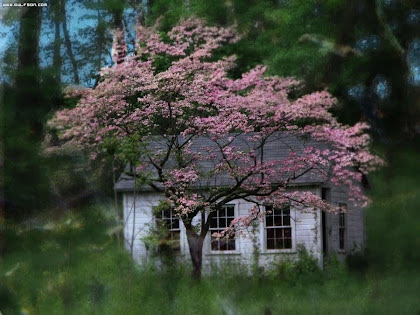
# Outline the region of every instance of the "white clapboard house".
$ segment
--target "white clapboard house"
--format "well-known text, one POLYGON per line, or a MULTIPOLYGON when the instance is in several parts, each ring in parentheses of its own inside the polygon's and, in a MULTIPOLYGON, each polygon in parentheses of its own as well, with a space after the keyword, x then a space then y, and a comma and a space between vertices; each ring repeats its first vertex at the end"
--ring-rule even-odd
MULTIPOLYGON (((327 180, 321 180, 316 174, 309 172, 289 185, 291 190, 311 191, 331 203, 347 209, 346 213, 326 213, 317 209, 298 210, 292 204, 279 209, 272 209, 260 220, 243 234, 238 234, 234 240, 217 239, 212 236, 212 232, 219 232, 230 224, 231 220, 236 217, 247 215, 253 204, 241 199, 231 201, 220 211, 216 214, 211 224, 210 230, 204 241, 203 256, 203 265, 205 269, 213 265, 220 266, 227 261, 250 265, 255 257, 254 252, 258 250, 259 266, 266 266, 282 259, 297 259, 298 249, 302 246, 318 260, 321 266, 324 256, 331 254, 337 255, 339 259, 348 254, 363 248, 365 238, 364 217, 363 209, 355 206, 347 200, 347 195, 344 188, 334 186, 327 180)), ((143 240, 148 236, 150 228, 157 222, 152 210, 164 197, 162 193, 158 193, 149 184, 137 188, 134 196, 134 178, 123 172, 116 185, 116 190, 122 195, 124 220, 124 233, 127 249, 132 239, 133 258, 140 263, 147 261, 151 256, 150 250, 143 240)), ((298 152, 310 145, 322 147, 323 145, 290 135, 278 133, 264 148, 264 159, 278 160, 289 155, 291 150, 298 152)), ((170 213, 164 211, 158 220, 165 220, 170 228, 169 237, 176 243, 177 255, 189 261, 189 252, 185 229, 181 220, 170 213)), ((199 137, 194 140, 191 150, 201 150, 212 145, 212 141, 205 137, 199 137)), ((243 136, 236 139, 234 145, 246 149, 248 137, 243 136)), ((225 176, 213 181, 213 185, 229 185, 229 177, 225 176)), ((201 166, 208 169, 212 165, 207 161, 201 166)))

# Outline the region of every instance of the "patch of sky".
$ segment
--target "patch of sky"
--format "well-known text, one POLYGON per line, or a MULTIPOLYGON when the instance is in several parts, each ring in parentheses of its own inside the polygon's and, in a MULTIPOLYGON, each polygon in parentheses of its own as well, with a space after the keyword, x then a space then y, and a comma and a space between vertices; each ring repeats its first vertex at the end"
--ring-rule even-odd
POLYGON ((374 51, 378 49, 380 45, 380 37, 376 35, 367 35, 369 36, 365 36, 356 41, 356 48, 363 52, 374 51))
MULTIPOLYGON (((77 40, 81 40, 86 42, 89 39, 84 39, 79 35, 81 30, 88 27, 94 28, 97 24, 97 20, 92 18, 85 18, 88 16, 94 16, 95 11, 87 8, 77 1, 66 1, 67 24, 67 28, 71 42, 73 43, 73 53, 75 54, 75 58, 78 59, 78 55, 74 52, 75 48, 74 42, 77 40)), ((52 50, 55 37, 55 30, 53 21, 50 20, 44 11, 41 27, 40 46, 40 64, 41 68, 45 68, 51 66, 53 61, 53 55, 52 50)), ((61 46, 60 52, 64 64, 62 65, 61 78, 62 82, 69 84, 73 83, 74 78, 71 66, 69 60, 65 57, 68 53, 64 44, 62 23, 60 23, 61 46)), ((88 65, 79 68, 82 85, 86 85, 88 80, 85 74, 89 72, 88 65)))
POLYGON ((68 14, 69 18, 67 24, 69 31, 70 37, 74 38, 78 36, 79 30, 88 27, 96 27, 97 23, 97 20, 92 18, 87 18, 88 16, 92 16, 96 14, 96 11, 88 8, 81 3, 77 1, 66 1, 66 12, 71 13, 68 14))
POLYGON ((416 25, 420 23, 420 11, 418 10, 411 10, 408 14, 407 19, 407 23, 411 25, 416 25))
POLYGON ((52 50, 52 44, 54 40, 55 34, 55 30, 52 21, 48 19, 48 15, 46 11, 47 10, 43 10, 40 34, 39 43, 39 63, 41 68, 45 68, 51 66, 53 61, 52 50))
POLYGON ((126 36, 127 49, 128 55, 130 55, 134 53, 135 46, 136 32, 136 25, 137 11, 132 8, 128 8, 124 10, 124 12, 125 30, 127 31, 126 36))
POLYGON ((408 80, 412 85, 419 86, 420 84, 420 38, 415 38, 410 44, 408 49, 407 58, 407 64, 409 65, 410 73, 408 80))
POLYGON ((347 92, 348 96, 355 100, 359 102, 362 100, 364 92, 365 92, 365 87, 363 84, 360 84, 356 85, 349 87, 347 92))
POLYGON ((6 24, 0 22, 0 55, 3 55, 7 48, 8 44, 14 36, 13 31, 14 25, 4 25, 6 24))
POLYGON ((391 87, 389 82, 387 78, 382 75, 377 75, 374 79, 372 83, 373 85, 375 94, 377 95, 380 100, 384 100, 384 99, 388 98, 391 93, 391 87))
MULTIPOLYGON (((10 47, 11 42, 12 43, 16 43, 15 39, 17 38, 18 23, 14 23, 14 24, 9 26, 4 24, 0 22, 0 60, 4 61, 3 60, 7 51, 10 47)), ((7 66, 1 62, 0 67, 0 79, 1 81, 10 83, 10 77, 6 74, 4 70, 7 66)))

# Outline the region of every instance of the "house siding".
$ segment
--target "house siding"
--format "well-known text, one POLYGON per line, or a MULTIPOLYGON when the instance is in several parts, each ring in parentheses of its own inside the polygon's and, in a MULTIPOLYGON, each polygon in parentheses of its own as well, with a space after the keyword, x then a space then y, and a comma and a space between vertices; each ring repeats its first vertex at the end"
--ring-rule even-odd
POLYGON ((355 205, 347 200, 347 196, 346 191, 339 187, 332 186, 330 192, 330 196, 328 201, 335 205, 342 203, 347 204, 347 210, 345 214, 345 220, 344 249, 339 249, 339 215, 332 213, 326 213, 326 226, 327 248, 327 253, 330 255, 336 255, 341 261, 348 254, 363 250, 365 241, 364 209, 355 205))
MULTIPOLYGON (((208 233, 204 241, 203 252, 203 266, 205 270, 209 270, 213 267, 219 267, 227 263, 238 266, 245 266, 250 267, 255 261, 255 245, 258 249, 258 267, 269 267, 283 259, 296 259, 298 255, 297 248, 302 245, 309 252, 322 264, 322 245, 321 214, 320 210, 308 209, 301 211, 295 209, 292 204, 291 208, 292 226, 292 249, 282 250, 266 250, 264 220, 258 220, 253 228, 251 227, 239 234, 236 240, 236 250, 232 252, 211 252, 210 233, 208 233)), ((157 193, 142 193, 135 196, 131 193, 123 193, 124 221, 124 232, 127 250, 131 251, 131 240, 133 240, 133 259, 141 264, 150 261, 151 256, 142 239, 148 235, 150 227, 155 223, 152 208, 157 205, 164 197, 157 193), (134 238, 132 238, 134 225, 134 238)), ((244 200, 235 200, 229 203, 235 205, 235 216, 246 216, 254 205, 244 200)), ((184 258, 189 262, 189 251, 184 226, 181 221, 180 225, 181 233, 181 250, 180 259, 184 258)), ((320 194, 320 188, 309 188, 315 193, 320 194)), ((192 222, 196 223, 200 222, 200 217, 196 216, 192 222)))

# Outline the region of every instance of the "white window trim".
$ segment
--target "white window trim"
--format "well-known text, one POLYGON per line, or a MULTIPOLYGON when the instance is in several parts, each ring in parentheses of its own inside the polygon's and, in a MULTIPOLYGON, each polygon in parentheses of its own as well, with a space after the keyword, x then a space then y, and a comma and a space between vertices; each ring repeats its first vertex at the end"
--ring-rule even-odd
MULTIPOLYGON (((179 218, 178 217, 179 223, 180 240, 179 238, 180 245, 180 249, 179 251, 174 253, 175 256, 184 256, 186 252, 185 253, 185 248, 184 246, 187 241, 186 238, 186 232, 185 227, 182 220, 179 218)), ((157 221, 158 219, 156 215, 153 215, 153 221, 155 228, 157 225, 157 221)))
MULTIPOLYGON (((208 247, 208 252, 204 254, 207 255, 241 255, 240 249, 239 248, 240 244, 238 234, 235 238, 235 250, 220 250, 216 251, 211 249, 211 238, 212 230, 209 229, 204 246, 208 247)), ((234 208, 234 218, 237 218, 239 215, 238 203, 237 201, 233 201, 226 204, 223 206, 233 206, 234 208)), ((208 215, 207 213, 206 218, 207 220, 208 215)))
MULTIPOLYGON (((260 225, 260 240, 262 249, 261 253, 264 254, 287 253, 296 253, 296 209, 293 208, 293 204, 291 204, 290 207, 291 231, 292 239, 292 248, 288 249, 267 249, 266 223, 266 216, 264 215, 263 219, 260 225)), ((265 212, 265 206, 261 206, 261 211, 265 212)))

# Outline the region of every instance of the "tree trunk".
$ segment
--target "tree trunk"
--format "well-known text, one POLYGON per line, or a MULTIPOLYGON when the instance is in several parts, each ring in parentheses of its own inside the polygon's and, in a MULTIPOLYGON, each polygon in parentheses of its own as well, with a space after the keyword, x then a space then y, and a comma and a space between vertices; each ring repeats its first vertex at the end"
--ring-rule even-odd
POLYGON ((17 90, 17 104, 16 119, 22 123, 22 118, 26 123, 28 119, 32 125, 34 119, 31 110, 33 110, 38 106, 40 101, 38 96, 40 87, 39 75, 40 71, 39 66, 39 43, 41 20, 41 10, 34 8, 32 9, 27 9, 21 18, 20 22, 18 48, 18 62, 15 83, 17 90))
POLYGON ((41 139, 43 132, 43 111, 47 108, 43 100, 44 96, 41 92, 39 60, 39 41, 42 15, 40 8, 28 8, 22 11, 18 38, 17 67, 14 78, 14 85, 4 94, 5 98, 2 108, 4 112, 3 130, 7 131, 3 139, 4 157, 4 180, 3 185, 5 200, 3 212, 6 219, 12 217, 19 220, 26 214, 41 206, 42 195, 40 187, 46 187, 41 184, 43 174, 39 157, 37 143, 41 139))
POLYGON ((60 0, 57 0, 53 2, 53 4, 52 9, 54 14, 53 15, 55 29, 55 33, 53 49, 53 67, 54 75, 56 82, 56 86, 61 86, 61 63, 62 65, 61 56, 61 45, 60 22, 60 7, 58 1, 60 0))
POLYGON ((61 0, 61 6, 62 24, 64 39, 64 41, 68 54, 73 70, 74 78, 74 83, 78 85, 79 84, 80 84, 79 72, 77 62, 74 55, 67 25, 66 6, 66 2, 65 0, 61 0))
POLYGON ((187 235, 187 239, 192 262, 193 269, 192 274, 193 279, 197 280, 201 280, 202 262, 202 258, 203 244, 204 238, 196 233, 192 230, 192 227, 187 227, 186 233, 187 235))

